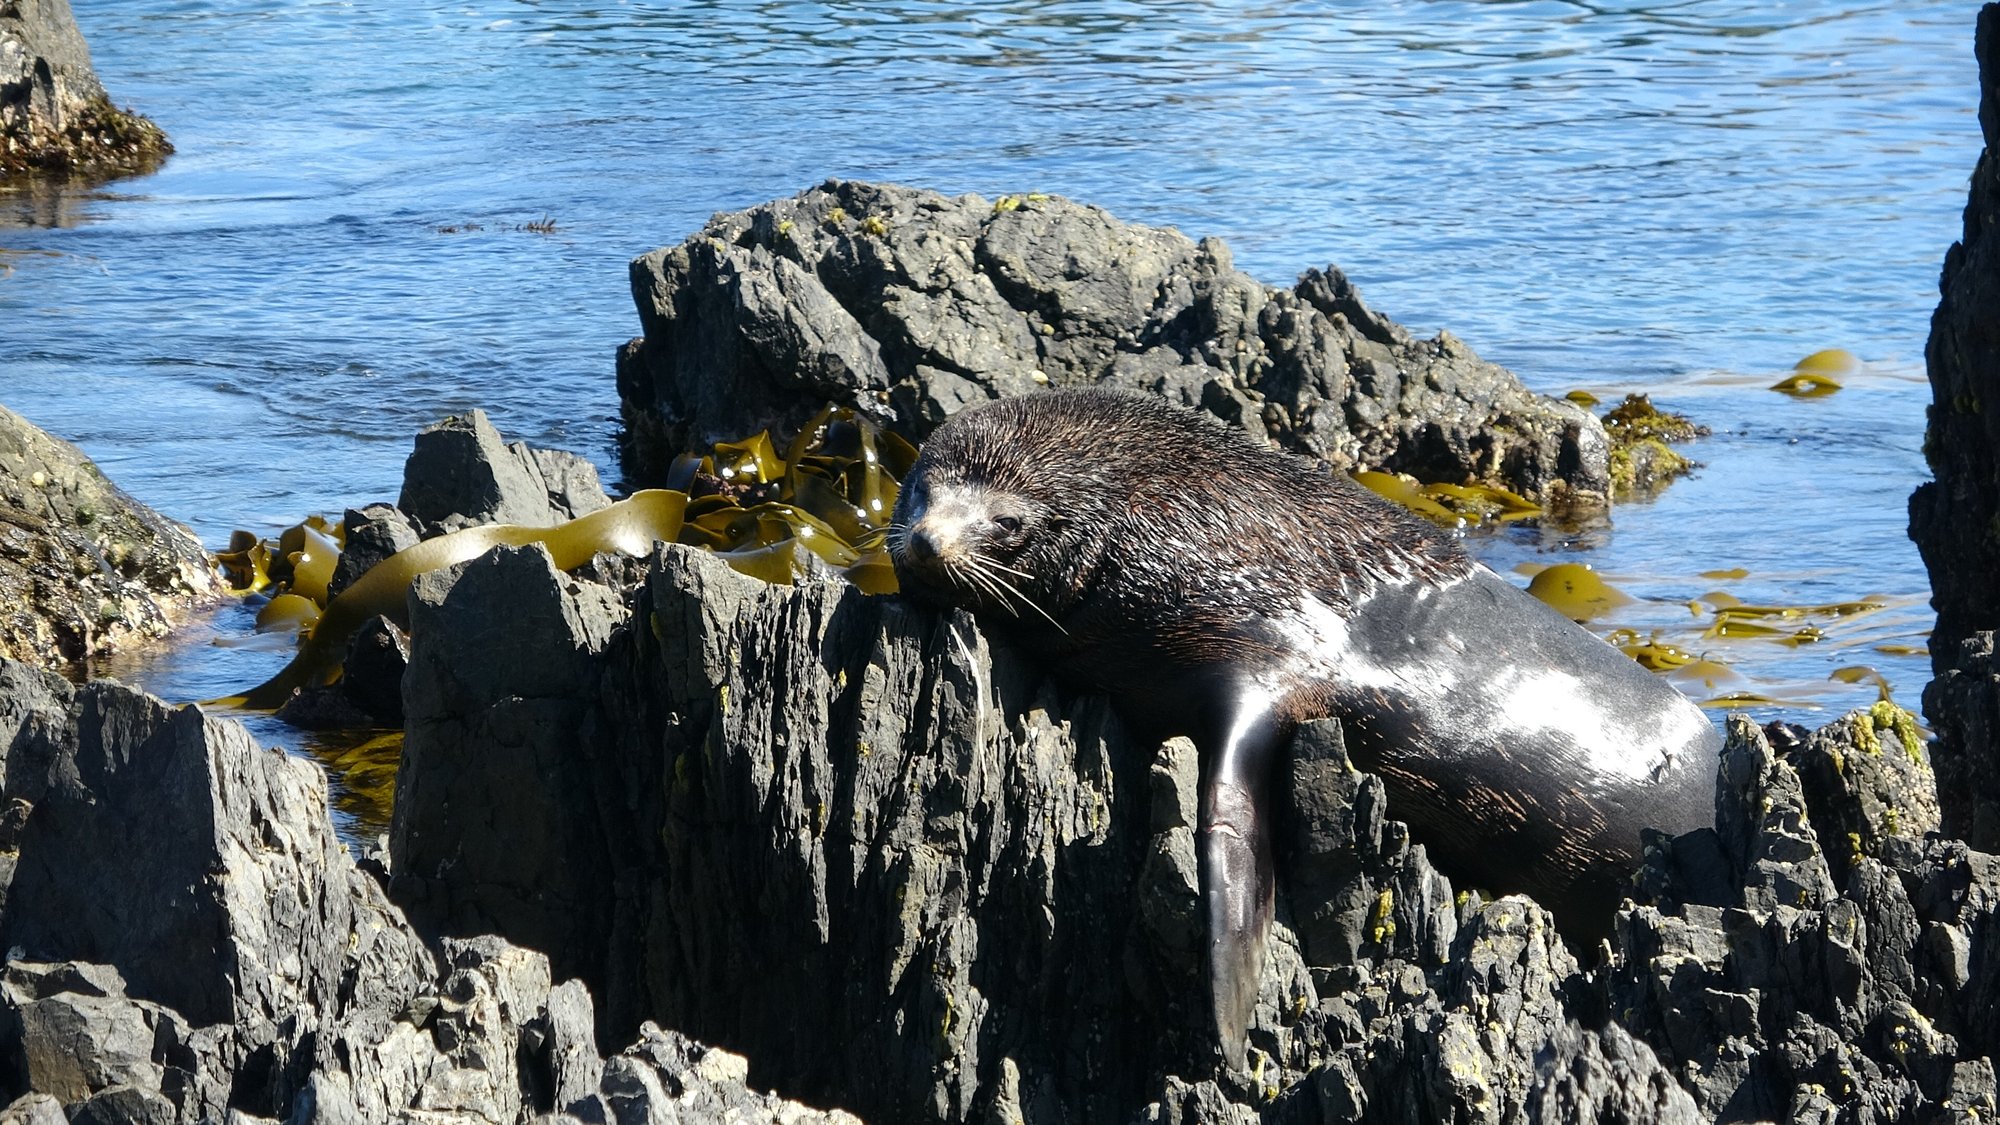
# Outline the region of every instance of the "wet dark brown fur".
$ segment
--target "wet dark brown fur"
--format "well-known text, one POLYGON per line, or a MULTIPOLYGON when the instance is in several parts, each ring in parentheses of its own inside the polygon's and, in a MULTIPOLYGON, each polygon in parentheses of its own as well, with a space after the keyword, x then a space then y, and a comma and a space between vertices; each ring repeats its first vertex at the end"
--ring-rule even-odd
POLYGON ((1394 814, 1414 825, 1445 869, 1494 890, 1525 890, 1584 929, 1606 926, 1639 854, 1642 827, 1682 832, 1709 822, 1718 737, 1706 718, 1668 685, 1466 556, 1452 536, 1303 459, 1260 447, 1210 418, 1150 398, 1076 389, 987 404, 952 418, 927 440, 899 495, 889 545, 906 596, 969 609, 1012 635, 1068 684, 1106 691, 1141 734, 1192 736, 1203 753, 1200 846, 1215 1029, 1226 1060, 1240 1068, 1274 900, 1266 788, 1298 722, 1339 716, 1358 764, 1383 774, 1394 814))
POLYGON ((1244 624, 1287 613, 1309 591, 1339 612, 1386 577, 1434 580, 1464 573, 1473 565, 1452 537, 1299 457, 1254 444, 1210 417, 1153 398, 1084 388, 1002 400, 959 415, 928 439, 898 505, 891 545, 908 595, 936 604, 972 607, 1050 659, 1063 680, 1123 697, 1157 682, 1160 668, 1236 663, 1267 639, 1243 633, 1244 624), (1022 501, 1015 536, 988 527, 986 550, 1002 555, 1018 574, 1000 574, 1013 589, 993 592, 946 584, 907 563, 905 517, 933 484, 979 481, 1022 501))

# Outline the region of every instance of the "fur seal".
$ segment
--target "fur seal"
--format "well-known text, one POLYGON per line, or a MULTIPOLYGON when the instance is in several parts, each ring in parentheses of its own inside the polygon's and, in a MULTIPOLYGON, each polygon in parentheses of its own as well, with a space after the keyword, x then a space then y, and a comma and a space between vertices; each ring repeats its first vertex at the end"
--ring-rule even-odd
POLYGON ((1152 398, 1083 388, 1001 400, 960 412, 932 433, 903 484, 889 530, 890 551, 903 593, 924 602, 968 608, 1045 661, 1059 681, 1105 693, 1145 735, 1193 737, 1203 757, 1200 838, 1213 1019, 1225 1059, 1241 1069, 1275 894, 1265 790, 1299 722, 1338 716, 1357 764, 1383 777, 1395 816, 1410 822, 1444 870, 1488 889, 1527 892, 1571 925, 1604 927, 1641 854, 1640 828, 1679 832, 1711 824, 1719 735, 1699 708, 1621 653, 1466 555, 1453 536, 1300 457, 1260 446, 1211 418, 1152 398))

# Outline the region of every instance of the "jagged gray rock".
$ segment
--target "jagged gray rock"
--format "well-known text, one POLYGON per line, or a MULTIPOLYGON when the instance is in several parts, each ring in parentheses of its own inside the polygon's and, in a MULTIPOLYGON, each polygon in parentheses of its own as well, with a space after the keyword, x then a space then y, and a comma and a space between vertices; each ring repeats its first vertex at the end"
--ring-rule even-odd
POLYGON ((1991 677, 1991 641, 1971 646, 1974 635, 2000 630, 2000 521, 2000 235, 1994 232, 2000 224, 2000 5, 1987 4, 1980 12, 1974 50, 1979 61, 1980 116, 1986 146, 1973 170, 1961 239, 1946 254, 1925 358, 1933 395, 1924 447, 1935 480, 1918 488, 1910 499, 1910 533, 1927 563, 1938 620, 1929 643, 1939 686, 1926 694, 1925 709, 1937 732, 1935 747, 1944 830, 1983 850, 2000 851, 2000 742, 1976 718, 1992 714, 1993 689, 1973 686, 1991 677), (1956 667, 1965 671, 1952 688, 1943 685, 1956 667))
POLYGON ((1190 991, 1153 985, 1161 971, 1134 919, 1132 871, 1151 833, 1113 830, 1113 822, 1144 824, 1152 750, 1128 745, 1100 700, 1070 712, 1066 734, 1036 676, 1006 660, 995 664, 969 618, 939 619, 834 582, 775 588, 742 576, 702 551, 665 547, 628 629, 607 648, 599 677, 585 675, 592 590, 556 580, 537 550, 497 556, 486 580, 471 568, 435 605, 469 625, 504 603, 518 619, 571 629, 545 646, 509 650, 510 671, 477 692, 440 619, 418 627, 412 670, 410 761, 421 771, 399 807, 392 842, 397 896, 420 918, 451 926, 561 926, 571 967, 603 998, 615 1038, 649 1017, 744 1052, 795 1095, 903 1119, 963 1119, 994 1098, 981 1075, 1003 1056, 1015 1060, 1024 1088, 1073 1112, 1125 1112, 1140 1102, 1138 1059, 1166 1059, 1195 1050, 1190 991), (533 838, 571 841, 568 851, 469 846, 484 829, 458 812, 550 785, 570 795, 529 818, 533 838), (585 684, 604 704, 595 718, 565 713, 533 721, 532 708, 549 693, 524 675, 585 684), (433 667, 444 681, 433 704, 418 701, 433 667), (1121 1010, 1134 974, 1148 1001, 1121 1010), (461 738, 505 723, 507 738, 461 738), (1058 877, 1076 890, 1053 902, 1058 877))
POLYGON ((20 839, 20 858, 0 922, 0 945, 44 961, 79 960, 115 964, 134 996, 171 1006, 191 1022, 275 1028, 303 1008, 336 1015, 350 1006, 398 1002, 428 975, 424 953, 372 881, 358 872, 326 821, 324 776, 310 762, 258 746, 238 724, 206 718, 194 707, 174 708, 105 680, 79 690, 74 708, 76 747, 59 761, 51 784, 28 817, 20 839), (211 976, 187 971, 189 950, 206 950, 222 969, 211 976))
POLYGON ((748 1061, 741 1056, 705 1046, 648 1022, 640 1027, 636 1043, 603 1064, 598 1090, 570 1105, 562 1117, 540 1119, 547 1125, 574 1122, 606 1122, 665 1125, 686 1121, 770 1122, 774 1125, 860 1125, 860 1119, 843 1111, 817 1111, 770 1094, 758 1094, 747 1088, 748 1061))
POLYGON ((68 1118, 63 1112, 59 1101, 50 1095, 38 1093, 23 1094, 0 1112, 0 1125, 68 1125, 68 1118))
POLYGON ((1978 1088, 1993 1032, 1980 1004, 1996 993, 1986 855, 1916 842, 1936 821, 1928 762, 1901 713, 1876 707, 1772 747, 1762 730, 1738 723, 1721 760, 1717 828, 1657 842, 1617 932, 1614 969, 1585 975, 1534 903, 1459 898, 1385 806, 1379 782, 1351 770, 1335 722, 1301 730, 1282 803, 1280 916, 1251 1034, 1263 1077, 1217 1075, 1199 1014, 1201 934, 1192 832, 1197 765, 1192 745, 1134 746, 1100 699, 1065 697, 963 615, 937 616, 826 581, 768 587, 699 551, 664 547, 636 601, 555 573, 539 548, 500 551, 418 590, 409 768, 394 840, 397 896, 425 923, 464 933, 490 929, 548 950, 603 997, 599 1036, 619 1040, 652 1018, 746 1052, 763 1081, 877 1118, 1234 1120, 1261 1107, 1266 1120, 1692 1119, 1699 1113, 1930 1113, 1978 1088), (489 623, 506 617, 520 641, 496 653, 489 623))
POLYGON ((322 772, 309 761, 255 746, 241 727, 101 681, 79 690, 18 663, 0 661, 0 726, 10 807, 27 810, 16 881, 0 913, 0 939, 9 951, 0 976, 0 1098, 14 1099, 0 1120, 63 1119, 100 1122, 329 1121, 441 1120, 515 1123, 566 1110, 600 1122, 623 1089, 612 1077, 644 1071, 664 1098, 637 1121, 729 1114, 737 1121, 847 1121, 747 1089, 744 1060, 657 1031, 608 1067, 595 1045, 592 998, 578 981, 553 982, 546 956, 487 936, 426 942, 332 834, 322 772))
POLYGON ((608 506, 595 466, 573 453, 529 447, 524 443, 505 444, 482 410, 474 410, 466 415, 449 417, 419 433, 405 468, 404 484, 396 509, 440 531, 489 522, 548 527, 608 506))
POLYGON ((1931 747, 1937 773, 1941 827, 1948 833, 1986 850, 2000 850, 2000 781, 2000 658, 1996 658, 1995 632, 1982 631, 1964 639, 1953 667, 1944 668, 1924 691, 1923 706, 1937 733, 1931 747))
MULTIPOLYGON (((481 410, 448 418, 419 432, 405 467, 401 501, 409 510, 381 503, 347 511, 343 520, 345 540, 327 589, 335 598, 372 567, 425 539, 478 524, 499 522, 550 527, 609 506, 594 465, 576 454, 505 442, 481 410)), ((404 722, 401 684, 410 659, 409 637, 399 617, 376 616, 355 630, 343 659, 341 676, 331 684, 311 684, 300 689, 277 711, 280 720, 308 729, 398 726, 404 722)), ((608 588, 628 587, 636 580, 622 556, 600 559, 578 572, 608 588)))
POLYGON ((1351 772, 1334 722, 1303 731, 1280 821, 1287 857, 1281 910, 1251 1032, 1264 1077, 1218 1076, 1202 1013, 1202 940, 1192 836, 1197 767, 1191 744, 1135 745, 1099 698, 1067 699, 963 615, 938 616, 832 582, 770 587, 697 550, 664 547, 625 628, 605 628, 627 610, 593 586, 556 575, 539 548, 496 552, 418 592, 408 757, 392 843, 396 895, 423 924, 538 943, 606 999, 599 1035, 617 1040, 652 1018, 745 1052, 761 1081, 882 1120, 1237 1119, 1305 1079, 1315 1105, 1356 1104, 1387 1115, 1470 1114, 1495 1122, 1525 1111, 1543 1054, 1573 1069, 1571 1101, 1619 1105, 1609 1075, 1669 1088, 1645 1044, 1577 1045, 1599 1031, 1570 1031, 1588 989, 1541 909, 1520 899, 1463 903, 1383 809, 1379 783, 1351 772), (528 638, 501 657, 482 648, 500 611, 528 638))
MULTIPOLYGON (((1946 840, 1891 831, 1876 836, 1814 823, 1809 807, 1829 809, 1844 818, 1859 810, 1911 807, 1928 788, 1921 750, 1865 710, 1836 721, 1777 755, 1762 730, 1733 719, 1718 796, 1718 834, 1729 890, 1723 902, 1637 906, 1621 914, 1605 985, 1609 1007, 1630 1031, 1650 1042, 1709 1118, 1725 1120, 1832 1118, 1864 1122, 1936 1118, 1993 1100, 1991 1085, 1978 1088, 2000 1043, 1993 1005, 2000 996, 2000 861, 1946 840), (1914 771, 1855 769, 1855 764, 1874 755, 1914 758, 1914 771), (1838 778, 1839 788, 1817 792, 1809 780, 1838 778), (1833 884, 1833 867, 1846 871, 1843 884, 1833 884)), ((1684 838, 1648 854, 1656 866, 1680 863, 1684 838)), ((1678 877, 1655 873, 1654 883, 1715 884, 1706 872, 1678 877)), ((1707 852, 1694 847, 1685 854, 1702 863, 1707 852)))
POLYGON ((830 181, 796 197, 717 216, 682 244, 634 260, 631 281, 644 333, 619 356, 626 475, 637 482, 659 480, 675 455, 770 428, 792 433, 827 401, 853 406, 917 441, 962 406, 1047 385, 1114 383, 1208 410, 1260 437, 1347 468, 1388 468, 1431 480, 1494 482, 1571 506, 1600 507, 1609 488, 1607 441, 1600 422, 1573 404, 1530 394, 1506 370, 1481 361, 1449 333, 1421 342, 1367 307, 1339 270, 1309 271, 1293 290, 1270 290, 1234 268, 1224 243, 1121 222, 1102 210, 1051 196, 957 197, 890 185, 830 181))
POLYGON ((468 935, 495 933, 552 953, 558 976, 584 975, 603 994, 604 978, 583 971, 602 962, 601 947, 615 903, 612 846, 591 819, 603 798, 593 773, 599 652, 628 612, 608 590, 558 573, 539 546, 490 552, 453 574, 419 583, 410 598, 413 640, 406 684, 406 736, 390 840, 395 895, 442 932, 468 935), (505 629, 493 629, 495 611, 504 613, 505 629), (438 815, 454 808, 474 815, 438 815))
MULTIPOLYGON (((344 514, 342 548, 328 586, 328 597, 335 597, 375 565, 422 540, 421 529, 408 515, 388 504, 373 504, 360 509, 349 509, 344 514)), ((406 478, 405 491, 414 487, 406 478)))
POLYGON ((76 447, 53 437, 0 406, 0 659, 22 660, 72 676, 84 675, 93 660, 130 643, 163 636, 189 613, 219 596, 219 587, 206 554, 191 532, 123 494, 76 447))

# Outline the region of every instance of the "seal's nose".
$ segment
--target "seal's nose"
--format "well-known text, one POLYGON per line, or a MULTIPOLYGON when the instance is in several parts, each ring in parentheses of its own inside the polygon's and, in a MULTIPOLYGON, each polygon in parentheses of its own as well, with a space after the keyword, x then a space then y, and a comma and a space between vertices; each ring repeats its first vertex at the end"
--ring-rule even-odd
POLYGON ((911 528, 905 540, 905 554, 912 562, 930 562, 938 556, 937 546, 929 531, 920 524, 911 528))

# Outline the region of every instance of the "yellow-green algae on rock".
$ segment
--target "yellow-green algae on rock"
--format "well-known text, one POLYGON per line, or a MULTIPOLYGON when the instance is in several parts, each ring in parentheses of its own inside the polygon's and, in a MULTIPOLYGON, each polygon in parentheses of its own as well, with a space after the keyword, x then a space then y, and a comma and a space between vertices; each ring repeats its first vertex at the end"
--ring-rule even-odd
POLYGON ((1624 401, 1606 413, 1602 419, 1611 447, 1608 464, 1615 499, 1649 496, 1695 468, 1697 464, 1671 448, 1669 443, 1683 443, 1710 432, 1681 414, 1657 409, 1645 393, 1629 394, 1624 401))

